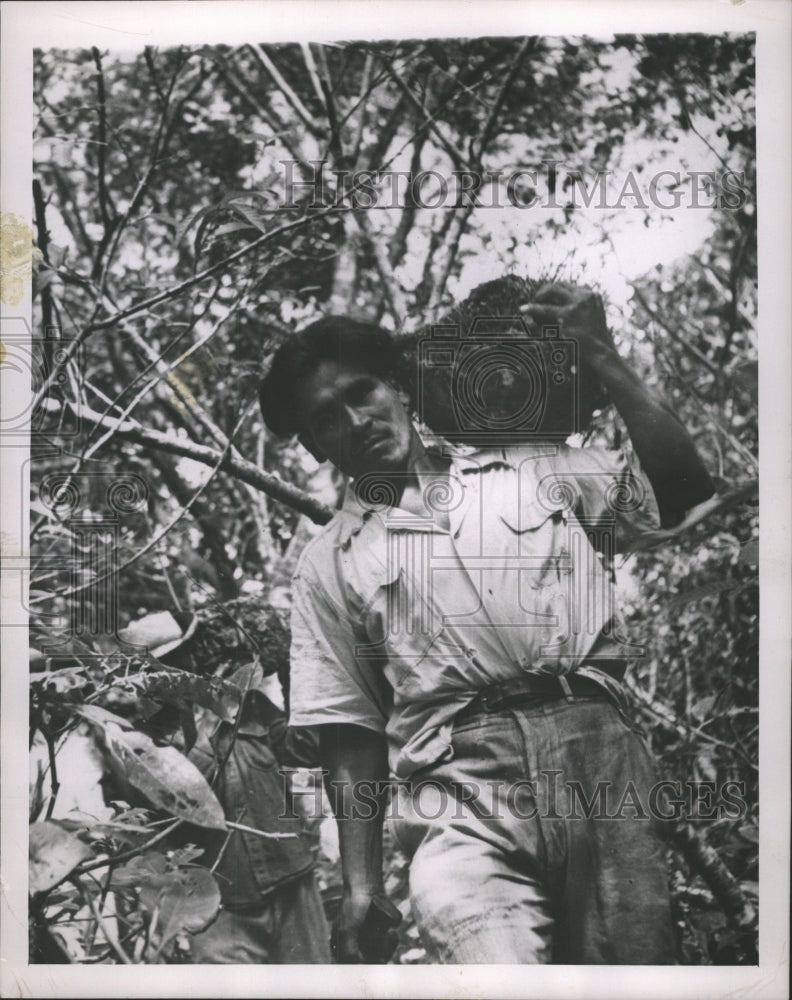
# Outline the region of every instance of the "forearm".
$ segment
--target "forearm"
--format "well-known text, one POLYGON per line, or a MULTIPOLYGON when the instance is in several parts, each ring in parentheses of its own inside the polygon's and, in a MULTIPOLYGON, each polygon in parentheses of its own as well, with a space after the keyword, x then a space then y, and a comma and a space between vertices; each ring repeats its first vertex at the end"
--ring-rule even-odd
POLYGON ((714 486, 690 436, 665 401, 645 385, 621 358, 611 344, 602 343, 595 346, 589 353, 587 361, 604 386, 626 426, 635 451, 652 486, 664 526, 676 523, 685 511, 709 498, 714 493, 714 486))
POLYGON ((326 787, 337 822, 345 891, 348 895, 369 897, 382 890, 382 829, 387 798, 388 765, 386 740, 382 735, 352 724, 320 727, 320 755, 327 772, 326 787))

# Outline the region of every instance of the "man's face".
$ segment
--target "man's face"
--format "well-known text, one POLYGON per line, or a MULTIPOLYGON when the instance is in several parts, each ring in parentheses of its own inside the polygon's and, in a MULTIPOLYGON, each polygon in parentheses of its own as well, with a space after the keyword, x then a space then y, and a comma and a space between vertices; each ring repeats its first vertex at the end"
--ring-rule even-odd
POLYGON ((338 469, 354 478, 369 472, 389 473, 406 469, 410 453, 413 430, 409 416, 398 394, 390 385, 373 375, 355 366, 326 360, 309 376, 302 381, 297 392, 298 409, 303 415, 302 441, 317 458, 330 460, 338 469))

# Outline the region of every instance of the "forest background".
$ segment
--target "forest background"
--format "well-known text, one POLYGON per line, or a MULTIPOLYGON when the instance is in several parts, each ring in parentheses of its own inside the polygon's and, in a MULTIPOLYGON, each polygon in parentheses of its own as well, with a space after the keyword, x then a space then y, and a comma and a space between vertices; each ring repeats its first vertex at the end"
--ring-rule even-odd
MULTIPOLYGON (((302 546, 336 501, 343 483, 294 444, 269 437, 257 410, 261 364, 294 329, 329 310, 365 316, 397 331, 423 329, 479 283, 508 274, 589 284, 602 292, 618 348, 637 370, 671 399, 715 477, 719 497, 676 531, 652 537, 620 567, 621 600, 646 653, 631 669, 630 686, 666 778, 739 788, 743 809, 710 810, 705 799, 692 802, 672 836, 674 913, 683 963, 751 963, 756 958, 758 741, 756 206, 753 37, 747 35, 618 35, 607 38, 526 38, 286 45, 196 46, 122 53, 85 49, 36 53, 34 171, 36 395, 31 473, 31 947, 41 961, 178 962, 186 935, 213 918, 219 900, 212 876, 177 838, 176 823, 223 828, 210 787, 199 782, 183 755, 203 712, 232 720, 240 702, 231 671, 254 662, 277 700, 284 680, 290 577, 302 546), (537 171, 538 184, 523 176, 511 192, 528 207, 476 207, 452 186, 443 204, 430 208, 438 179, 376 211, 343 194, 338 175, 397 171, 512 175, 519 168, 537 171), (165 612, 193 644, 190 674, 163 678, 163 664, 117 637, 165 612), (571 204, 607 170, 611 179, 607 204, 571 204), (131 765, 137 747, 151 764, 142 776, 131 765), (311 183, 325 164, 322 199, 311 183), (140 891, 144 870, 158 892, 140 891), (645 193, 663 170, 655 201, 645 193)), ((397 962, 421 962, 424 956, 406 905, 405 859, 388 848, 388 887, 406 914, 397 962)), ((340 878, 330 819, 312 826, 325 901, 331 913, 340 878)), ((619 444, 623 430, 611 409, 595 418, 594 438, 619 444)))

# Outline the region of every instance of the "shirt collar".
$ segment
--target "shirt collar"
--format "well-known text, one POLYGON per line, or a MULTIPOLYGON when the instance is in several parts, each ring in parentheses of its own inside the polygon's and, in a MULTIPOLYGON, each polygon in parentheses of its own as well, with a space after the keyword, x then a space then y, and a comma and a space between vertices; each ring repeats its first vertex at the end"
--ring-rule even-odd
MULTIPOLYGON (((426 442, 428 450, 440 450, 451 457, 451 469, 462 475, 482 472, 498 467, 515 470, 526 458, 546 456, 555 453, 555 446, 543 443, 481 448, 461 445, 452 445, 439 438, 433 438, 426 442)), ((376 511, 360 503, 353 481, 347 485, 342 506, 337 516, 339 520, 338 534, 340 547, 346 547, 353 536, 357 535, 376 511)))

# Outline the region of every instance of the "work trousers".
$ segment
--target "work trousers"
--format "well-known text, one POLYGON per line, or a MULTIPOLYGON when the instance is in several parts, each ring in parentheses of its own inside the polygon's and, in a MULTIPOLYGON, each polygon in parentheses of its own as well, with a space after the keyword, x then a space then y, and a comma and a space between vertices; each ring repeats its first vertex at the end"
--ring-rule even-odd
POLYGON ((312 870, 276 888, 258 906, 237 910, 224 907, 210 927, 190 938, 192 961, 197 964, 329 964, 331 960, 329 945, 329 931, 315 877, 312 870))
POLYGON ((674 962, 665 848, 654 798, 655 770, 644 739, 608 699, 576 699, 542 703, 468 717, 453 732, 453 758, 423 770, 398 788, 392 808, 393 835, 410 859, 410 903, 430 961, 445 963, 665 964, 674 962))

